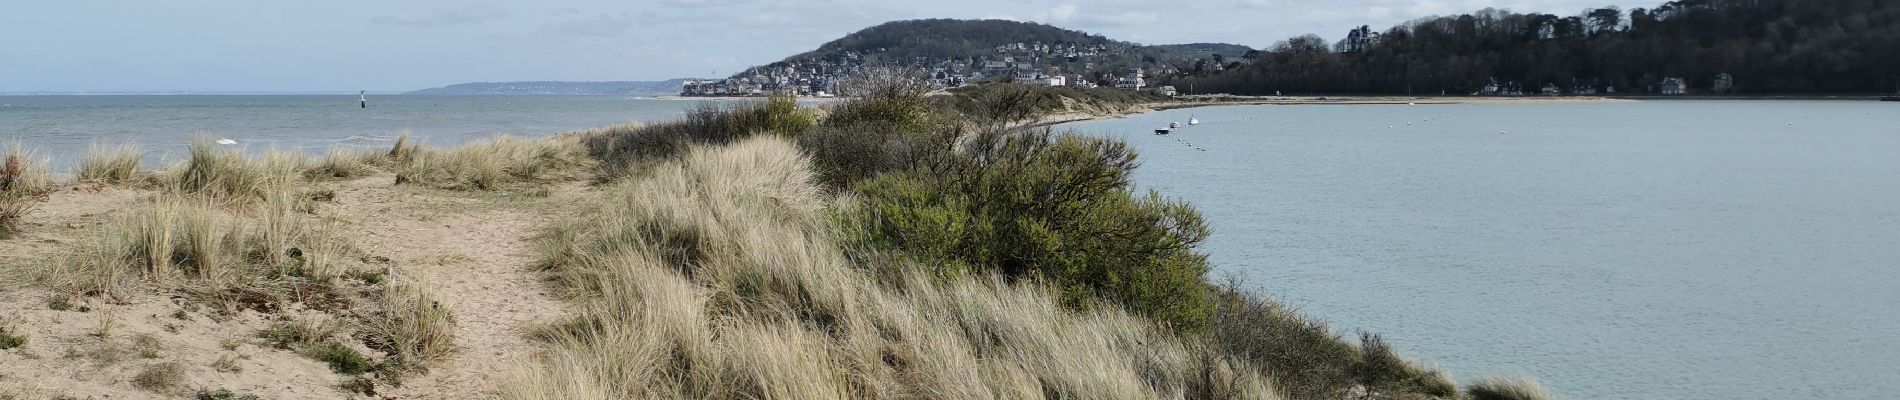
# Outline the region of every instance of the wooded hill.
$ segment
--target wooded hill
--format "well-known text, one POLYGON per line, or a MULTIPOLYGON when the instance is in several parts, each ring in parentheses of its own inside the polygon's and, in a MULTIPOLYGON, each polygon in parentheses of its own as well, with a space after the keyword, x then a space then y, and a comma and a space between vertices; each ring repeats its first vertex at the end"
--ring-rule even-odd
POLYGON ((990 20, 925 19, 888 22, 861 30, 824 44, 814 50, 789 57, 776 63, 752 68, 734 77, 749 76, 760 70, 778 70, 791 65, 802 70, 822 68, 831 71, 850 71, 865 65, 891 65, 931 69, 942 68, 952 73, 982 70, 982 61, 1004 61, 1033 64, 1037 71, 1082 75, 1092 80, 1112 79, 1132 68, 1141 68, 1156 73, 1187 69, 1197 61, 1217 54, 1234 59, 1252 49, 1241 45, 1213 43, 1150 46, 1115 40, 1100 35, 1029 22, 990 20))
POLYGON ((1475 92, 1495 80, 1502 85, 1514 82, 1531 91, 1553 83, 1568 93, 1578 87, 1615 88, 1620 94, 1653 93, 1665 78, 1684 78, 1693 94, 1712 91, 1719 73, 1733 76, 1735 93, 1892 93, 1900 83, 1900 3, 1884 0, 1685 0, 1625 11, 1613 7, 1586 11, 1582 15, 1521 14, 1491 8, 1464 15, 1420 19, 1382 32, 1367 31, 1332 44, 1313 34, 1287 39, 1246 59, 1249 65, 1228 71, 1191 71, 1165 78, 1171 85, 1201 93, 1266 94, 1289 93, 1465 94, 1475 92))

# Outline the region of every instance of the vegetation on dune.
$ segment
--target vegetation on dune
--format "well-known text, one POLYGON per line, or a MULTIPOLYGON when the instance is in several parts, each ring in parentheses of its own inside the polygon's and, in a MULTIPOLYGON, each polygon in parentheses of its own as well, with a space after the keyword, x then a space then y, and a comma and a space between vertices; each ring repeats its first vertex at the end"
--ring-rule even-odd
POLYGON ((40 162, 32 159, 18 144, 9 147, 0 163, 0 240, 10 239, 16 232, 21 219, 41 201, 46 193, 52 190, 54 185, 49 173, 40 162))
MULTIPOLYGON (((987 107, 1003 115, 1038 115, 1033 103, 976 104, 970 109, 901 88, 831 106, 807 130, 767 129, 761 117, 718 116, 707 113, 764 113, 756 106, 704 111, 687 122, 592 132, 590 154, 615 159, 618 178, 581 217, 559 223, 541 238, 543 271, 585 309, 579 317, 543 332, 550 349, 506 394, 510 398, 696 397, 701 398, 881 398, 915 396, 955 398, 1294 398, 1457 396, 1456 386, 1441 373, 1401 359, 1376 335, 1352 342, 1274 302, 1205 280, 1206 260, 1193 249, 1208 234, 1201 218, 1187 204, 1132 190, 1127 174, 1138 164, 1132 151, 1118 141, 1025 128, 965 111, 987 107), (615 139, 664 140, 664 146, 640 150, 615 139)), ((978 103, 1009 97, 967 96, 961 102, 978 103)))
POLYGON ((735 105, 724 108, 708 105, 687 112, 686 117, 679 121, 649 125, 630 124, 577 133, 590 156, 599 161, 603 176, 617 176, 641 162, 677 156, 696 144, 727 144, 752 135, 771 132, 788 134, 805 131, 815 123, 816 116, 811 110, 799 108, 795 98, 787 96, 775 96, 763 102, 735 105))
MULTIPOLYGON (((537 141, 502 138, 441 150, 422 147, 405 135, 389 152, 334 151, 315 161, 280 151, 254 157, 200 140, 186 161, 155 177, 163 189, 113 217, 87 243, 53 261, 38 280, 58 292, 50 308, 87 295, 117 300, 158 291, 226 315, 249 309, 279 321, 257 335, 264 343, 316 359, 351 377, 344 387, 366 393, 454 354, 456 317, 413 282, 386 276, 308 210, 316 182, 394 172, 398 184, 449 190, 505 190, 594 177, 598 188, 537 238, 538 270, 578 308, 571 317, 533 332, 546 350, 501 387, 503 398, 520 399, 711 398, 1077 398, 1100 399, 1455 398, 1460 391, 1443 373, 1404 360, 1378 334, 1347 341, 1325 326, 1267 299, 1207 280, 1208 262, 1195 248, 1208 234, 1206 223, 1189 204, 1134 190, 1129 176, 1139 164, 1135 151, 1121 141, 1019 126, 1051 111, 1093 101, 1124 107, 1144 101, 1001 84, 935 97, 900 78, 871 84, 873 95, 818 109, 799 108, 791 98, 691 112, 684 121, 643 126, 620 126, 537 141)), ((1547 398, 1534 383, 1486 381, 1465 390, 1473 398, 1547 398)), ((21 162, 4 170, 4 193, 40 193, 51 186, 21 162)), ((165 371, 156 371, 152 387, 174 393, 165 371)), ((100 172, 92 180, 124 181, 131 173, 100 172)))
POLYGON ((846 228, 853 243, 945 263, 933 266, 937 275, 959 276, 969 273, 999 273, 1013 278, 1042 277, 1062 289, 1066 303, 1082 307, 1097 299, 1106 299, 1185 331, 1198 331, 1205 325, 1210 302, 1202 280, 1207 269, 1205 257, 1192 251, 1209 233, 1203 221, 1189 206, 1153 195, 1132 195, 1128 175, 1137 162, 1125 143, 1076 135, 1056 135, 1045 132, 981 133, 965 143, 960 155, 916 170, 885 174, 855 186, 862 206, 846 212, 864 223, 846 228))
POLYGON ((406 147, 402 141, 390 152, 395 155, 396 184, 401 185, 418 185, 447 190, 482 191, 498 191, 518 188, 545 181, 577 178, 593 165, 577 141, 561 138, 528 141, 503 136, 487 141, 469 143, 449 150, 432 150, 406 147))
MULTIPOLYGON (((391 163, 381 155, 367 156, 340 152, 315 167, 296 154, 272 151, 255 158, 202 141, 194 144, 189 158, 161 176, 162 191, 137 203, 96 230, 92 239, 54 261, 36 279, 59 292, 58 298, 100 296, 116 302, 155 292, 177 295, 189 309, 206 305, 211 312, 228 315, 248 310, 287 319, 258 335, 276 347, 292 350, 326 363, 344 374, 374 373, 378 379, 397 380, 404 374, 420 371, 453 351, 452 316, 413 283, 388 280, 362 262, 362 257, 334 229, 307 214, 313 191, 302 179, 339 177, 334 171, 371 172, 375 163, 391 163), (347 343, 353 339, 374 352, 363 354, 347 343)), ((558 144, 524 144, 506 151, 487 149, 484 153, 519 158, 494 161, 504 165, 539 154, 533 150, 558 144)))
POLYGON ((1277 398, 1258 369, 1220 355, 1204 357, 1165 330, 1112 307, 1080 311, 1062 305, 1052 293, 1032 283, 1011 284, 976 276, 947 279, 929 276, 926 268, 874 268, 853 262, 833 232, 826 194, 817 186, 810 162, 785 138, 759 137, 724 146, 694 149, 680 159, 662 162, 611 187, 588 216, 559 224, 542 239, 546 272, 584 304, 582 315, 544 334, 552 348, 541 366, 524 372, 519 384, 507 385, 509 398, 899 398, 920 396, 958 398, 1149 398, 1166 397, 1277 398))
POLYGON ((274 193, 280 192, 299 180, 305 161, 301 153, 270 150, 262 157, 254 159, 235 148, 221 146, 208 137, 198 137, 189 145, 187 159, 168 172, 168 188, 176 192, 202 195, 207 197, 233 201, 248 201, 261 200, 274 193))
POLYGON ((1524 377, 1508 378, 1494 377, 1481 379, 1469 386, 1466 390, 1466 398, 1472 400, 1549 400, 1553 398, 1542 385, 1532 378, 1524 377))
POLYGON ((988 83, 957 88, 949 91, 949 96, 933 97, 939 108, 951 109, 975 119, 995 125, 1007 125, 1031 120, 1054 113, 1078 113, 1099 114, 1120 112, 1136 106, 1169 101, 1168 97, 1154 93, 1106 88, 1055 87, 1001 83, 988 83))
POLYGON ((74 172, 74 178, 79 181, 109 184, 125 184, 135 182, 139 176, 141 163, 143 155, 140 147, 133 144, 122 144, 110 147, 94 142, 85 155, 80 158, 78 166, 74 172))

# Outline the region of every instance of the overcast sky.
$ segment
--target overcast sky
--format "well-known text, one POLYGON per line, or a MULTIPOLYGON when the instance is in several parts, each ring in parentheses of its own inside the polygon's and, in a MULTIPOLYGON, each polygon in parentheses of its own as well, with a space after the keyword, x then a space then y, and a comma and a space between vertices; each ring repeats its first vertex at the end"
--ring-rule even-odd
POLYGON ((926 18, 1002 18, 1041 22, 1140 43, 1228 42, 1261 48, 1296 34, 1315 33, 1334 41, 1351 27, 1367 23, 1381 29, 1418 17, 1463 13, 1487 7, 1573 15, 1587 8, 1649 6, 1659 1, 1599 0, 954 0, 937 1, 817 0, 346 0, 304 1, 254 0, 18 0, 0 4, 0 92, 149 91, 400 91, 471 81, 555 80, 642 80, 718 76, 801 52, 850 32, 890 20, 926 18))

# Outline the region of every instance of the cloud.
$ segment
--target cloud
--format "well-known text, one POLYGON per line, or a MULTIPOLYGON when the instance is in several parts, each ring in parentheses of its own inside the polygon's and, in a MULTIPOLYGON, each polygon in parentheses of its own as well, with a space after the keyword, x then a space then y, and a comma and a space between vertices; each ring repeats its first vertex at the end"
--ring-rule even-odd
POLYGON ((545 24, 540 28, 540 32, 558 36, 597 37, 616 37, 623 36, 633 25, 633 18, 625 13, 613 14, 599 13, 592 16, 553 23, 545 24))
POLYGON ((370 21, 377 24, 423 27, 440 27, 473 24, 487 20, 503 18, 509 16, 505 11, 483 8, 467 8, 454 10, 438 10, 420 13, 408 13, 373 17, 370 21))

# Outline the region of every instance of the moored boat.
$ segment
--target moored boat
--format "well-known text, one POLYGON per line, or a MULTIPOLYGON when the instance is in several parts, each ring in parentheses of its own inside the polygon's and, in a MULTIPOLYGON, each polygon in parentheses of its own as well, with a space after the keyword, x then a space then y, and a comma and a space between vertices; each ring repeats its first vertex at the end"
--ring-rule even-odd
POLYGON ((1171 133, 1172 129, 1170 128, 1159 128, 1154 131, 1156 135, 1166 135, 1170 133, 1171 133))

